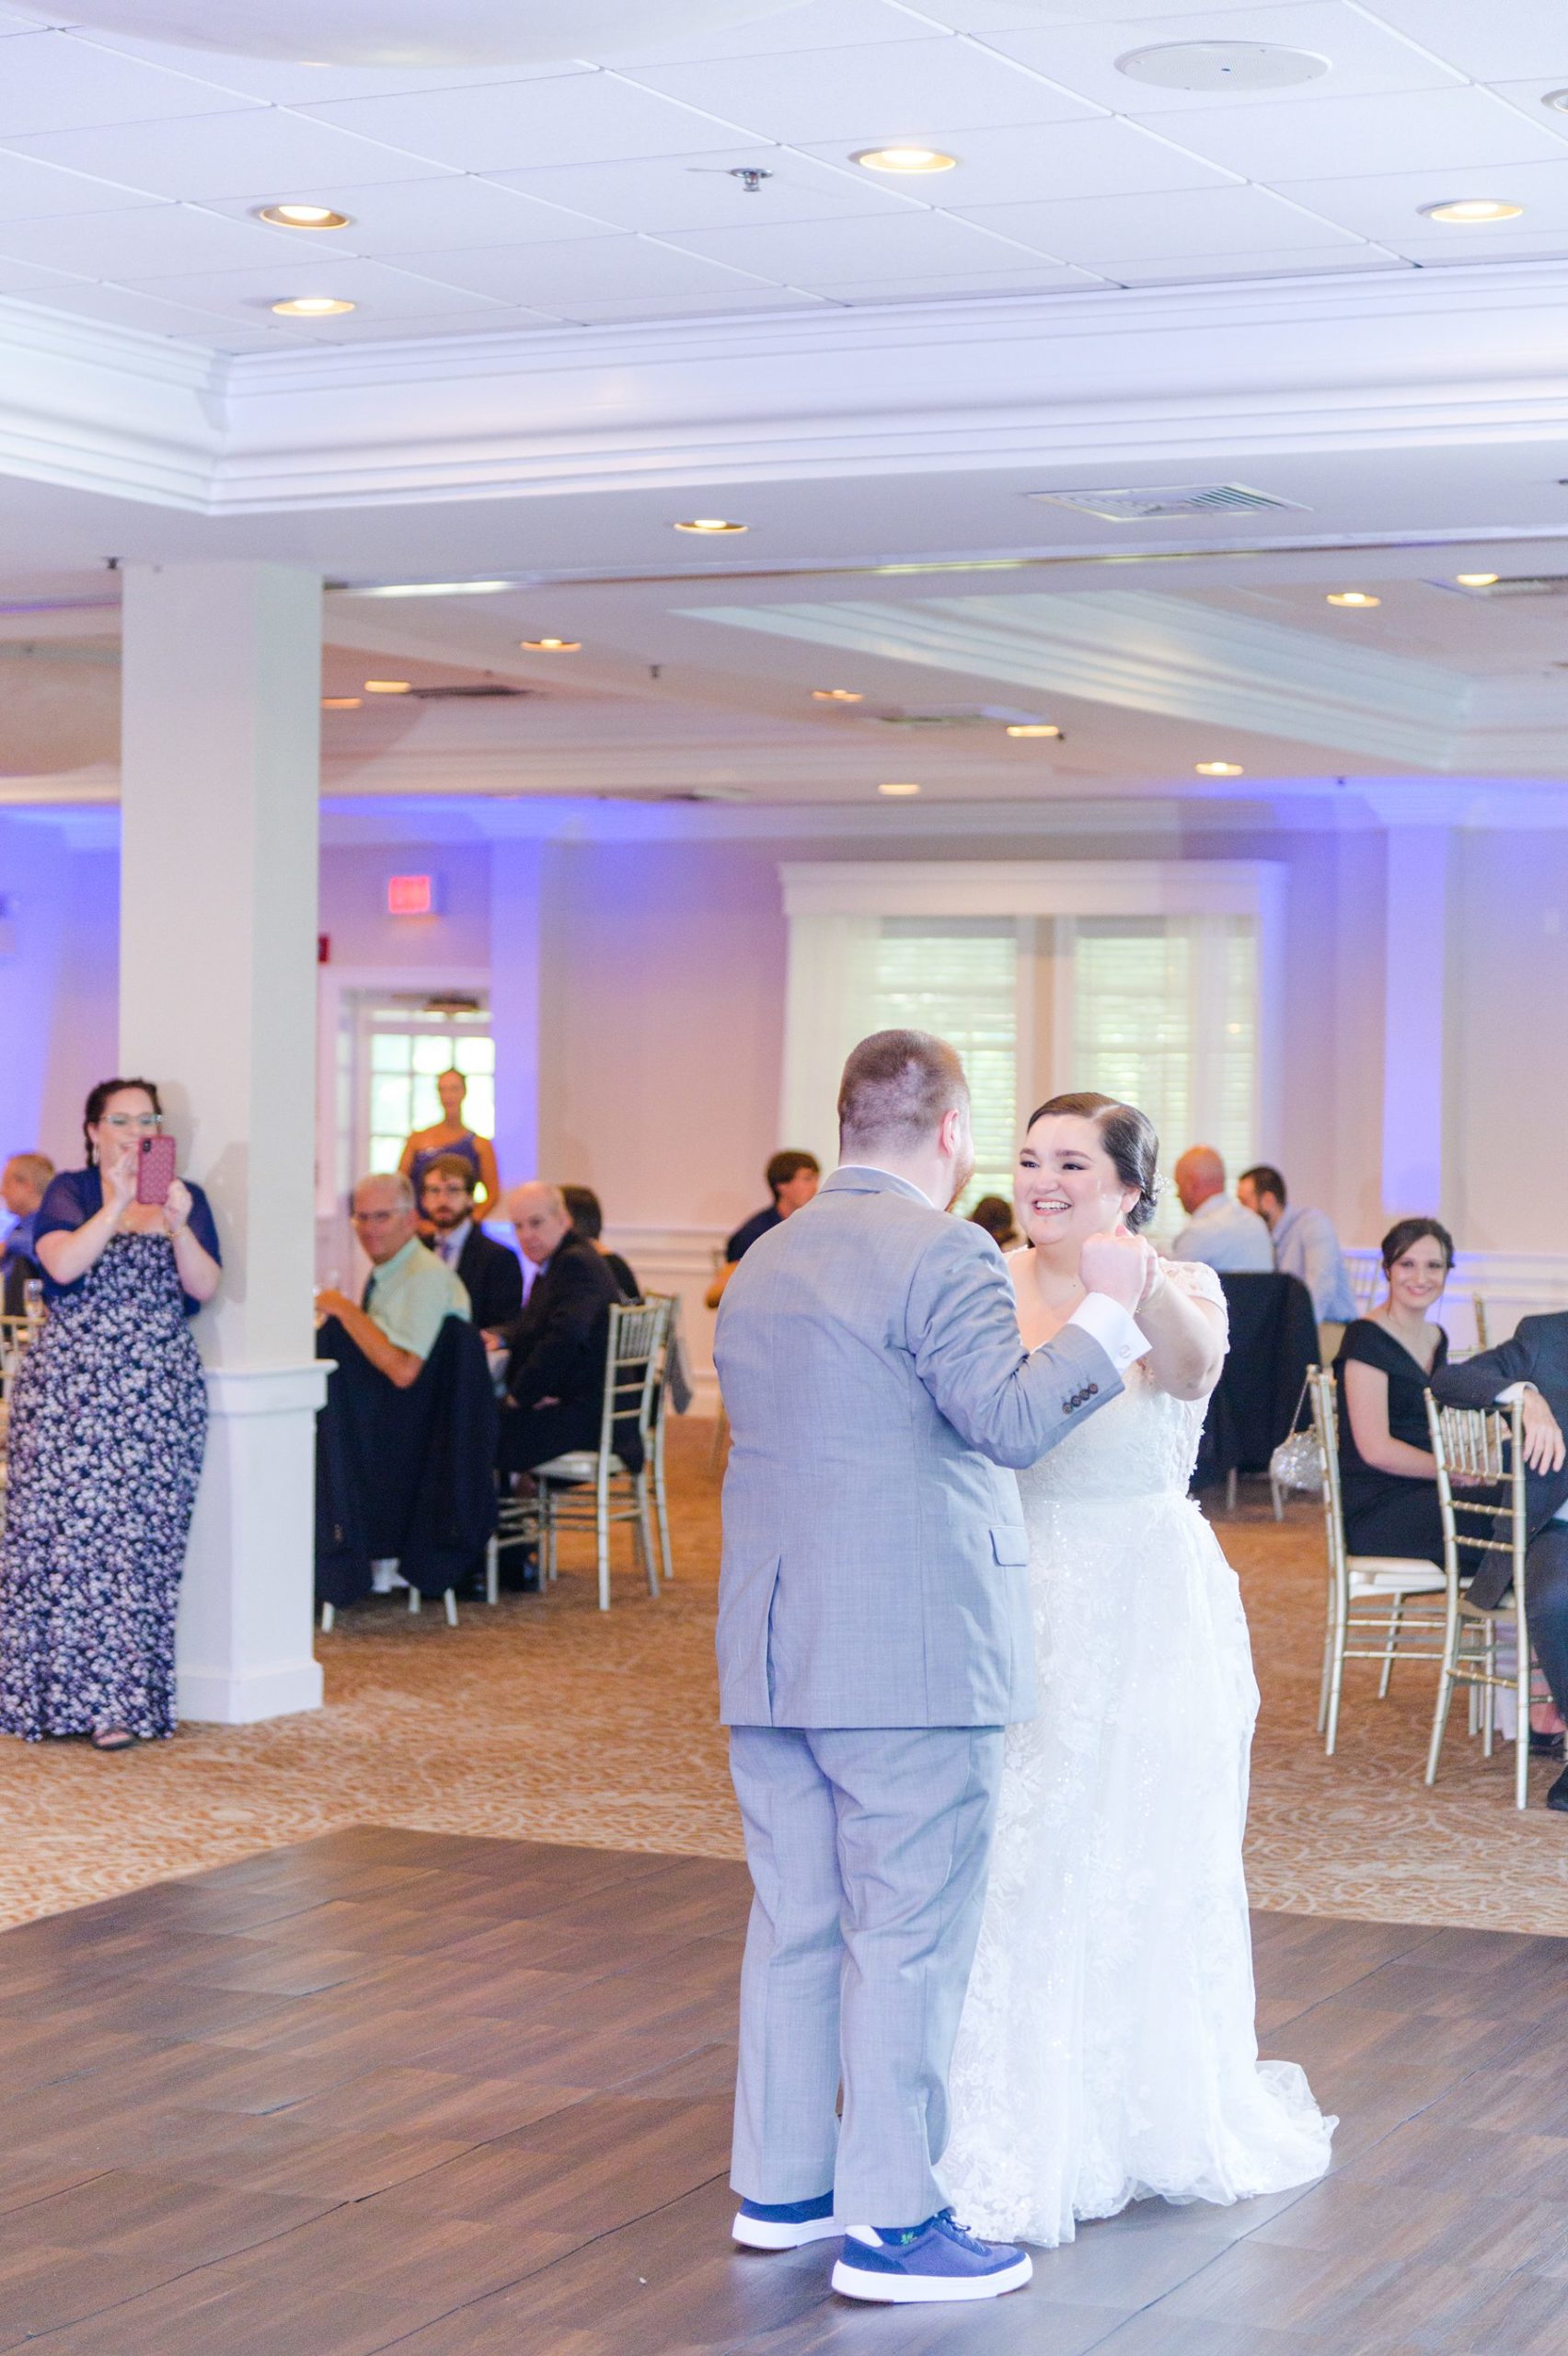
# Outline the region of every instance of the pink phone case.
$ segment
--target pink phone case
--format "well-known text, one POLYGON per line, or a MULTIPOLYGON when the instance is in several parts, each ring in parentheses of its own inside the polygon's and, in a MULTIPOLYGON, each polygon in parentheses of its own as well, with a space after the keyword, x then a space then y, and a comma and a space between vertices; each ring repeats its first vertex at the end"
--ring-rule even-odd
POLYGON ((137 1175, 136 1201, 141 1204, 162 1207, 166 1201, 176 1172, 177 1147, 173 1138, 160 1133, 143 1138, 140 1142, 137 1175))

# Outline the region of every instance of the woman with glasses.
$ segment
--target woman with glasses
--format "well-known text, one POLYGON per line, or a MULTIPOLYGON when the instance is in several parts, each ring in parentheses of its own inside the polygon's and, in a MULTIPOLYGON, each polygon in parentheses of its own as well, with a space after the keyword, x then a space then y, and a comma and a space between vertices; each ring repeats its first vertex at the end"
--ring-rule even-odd
POLYGON ((142 1141, 161 1129, 161 1103, 152 1081, 117 1078, 98 1083, 85 1105, 86 1167, 56 1175, 39 1207, 35 1245, 48 1312, 40 1335, 25 1354, 11 1397, 6 1533, 0 1553, 0 1730, 27 1739, 85 1735, 98 1751, 118 1751, 174 1731, 174 1631, 179 1583, 204 1447, 207 1407, 202 1367, 187 1322, 217 1291, 221 1257, 211 1210, 200 1187, 175 1177, 162 1203, 137 1201, 142 1141))

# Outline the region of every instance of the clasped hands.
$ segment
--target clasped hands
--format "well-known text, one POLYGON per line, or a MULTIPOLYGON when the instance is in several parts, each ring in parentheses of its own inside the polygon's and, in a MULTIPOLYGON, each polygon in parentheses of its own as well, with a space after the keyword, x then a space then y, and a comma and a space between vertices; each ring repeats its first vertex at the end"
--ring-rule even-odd
POLYGON ((1103 1294, 1135 1316, 1165 1281, 1159 1257, 1146 1239, 1135 1236, 1123 1225, 1113 1233, 1090 1237, 1081 1247, 1079 1276, 1087 1291, 1103 1294))

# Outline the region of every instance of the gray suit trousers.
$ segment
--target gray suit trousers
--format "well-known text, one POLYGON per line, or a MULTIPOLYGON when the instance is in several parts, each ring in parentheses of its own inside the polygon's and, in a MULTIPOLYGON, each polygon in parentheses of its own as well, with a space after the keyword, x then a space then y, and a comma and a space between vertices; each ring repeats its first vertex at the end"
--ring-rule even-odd
POLYGON ((846 2225, 909 2226, 945 2205, 933 2171, 949 2137, 947 2076, 979 1929, 1003 1748, 1002 1728, 811 1729, 739 1726, 731 1730, 731 1761, 755 1891, 745 1949, 732 2184, 743 2197, 772 2204, 816 2198, 833 2187, 836 2218, 846 2225))

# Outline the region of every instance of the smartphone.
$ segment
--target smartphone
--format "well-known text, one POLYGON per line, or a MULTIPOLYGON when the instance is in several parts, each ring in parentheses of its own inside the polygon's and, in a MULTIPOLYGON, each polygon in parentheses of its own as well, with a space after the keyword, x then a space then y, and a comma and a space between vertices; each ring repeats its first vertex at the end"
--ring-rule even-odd
POLYGON ((166 1203, 176 1172, 177 1149, 174 1138, 161 1133, 143 1137, 140 1140, 135 1199, 140 1204, 161 1207, 166 1203))

